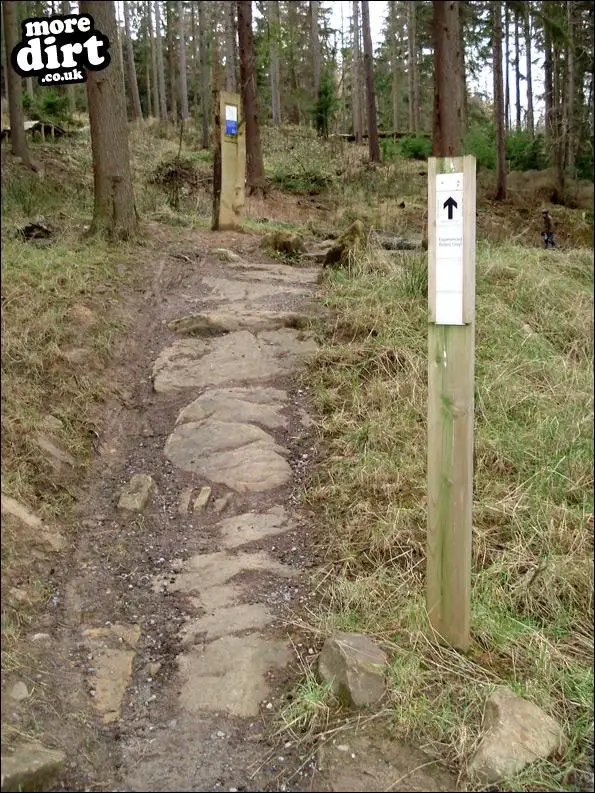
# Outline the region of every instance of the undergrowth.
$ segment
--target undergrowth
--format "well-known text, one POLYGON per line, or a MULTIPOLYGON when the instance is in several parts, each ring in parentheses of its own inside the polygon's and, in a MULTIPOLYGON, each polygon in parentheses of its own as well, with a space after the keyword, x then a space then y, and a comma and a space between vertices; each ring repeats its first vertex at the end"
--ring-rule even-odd
POLYGON ((338 629, 375 635, 392 654, 389 699, 395 737, 414 740, 461 771, 478 740, 485 701, 494 685, 504 683, 560 720, 568 739, 563 755, 528 769, 503 790, 571 790, 581 772, 592 763, 593 699, 593 259, 590 250, 564 252, 483 244, 478 248, 477 269, 472 616, 472 647, 467 656, 433 644, 427 620, 424 598, 426 502, 427 284, 423 257, 405 258, 390 271, 374 272, 364 260, 329 276, 326 303, 337 319, 323 334, 323 345, 307 374, 319 413, 326 458, 304 496, 330 530, 325 542, 329 567, 321 575, 322 602, 314 623, 324 636, 338 629))

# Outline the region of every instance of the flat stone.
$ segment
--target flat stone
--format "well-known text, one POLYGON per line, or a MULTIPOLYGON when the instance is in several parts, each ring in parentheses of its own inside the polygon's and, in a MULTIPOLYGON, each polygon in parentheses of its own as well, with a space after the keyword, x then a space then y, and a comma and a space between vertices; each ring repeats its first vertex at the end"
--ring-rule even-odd
POLYGON ((290 295, 303 294, 303 287, 287 283, 281 285, 263 281, 245 280, 233 280, 208 276, 204 276, 203 283, 212 290, 209 299, 217 299, 221 302, 241 302, 245 304, 253 304, 272 296, 278 297, 281 293, 290 295))
POLYGON ((149 498, 151 491, 154 486, 154 482, 151 476, 144 474, 136 474, 131 477, 129 484, 123 488, 118 505, 120 509, 139 512, 143 510, 149 498))
POLYGON ((208 486, 203 486, 199 494, 194 502, 193 509, 193 513, 200 513, 206 506, 208 502, 212 492, 212 488, 208 486))
POLYGON ((233 548, 270 536, 285 532, 295 527, 295 522, 290 519, 282 506, 274 506, 264 513, 250 512, 224 519, 217 524, 222 534, 222 540, 224 548, 233 548))
POLYGON ((189 510, 191 497, 192 497, 193 489, 192 487, 183 490, 180 496, 178 507, 178 514, 183 515, 187 515, 189 510))
POLYGON ((168 328, 174 332, 183 335, 190 335, 208 338, 236 331, 245 330, 254 333, 264 330, 272 330, 286 327, 300 329, 307 327, 308 323, 308 317, 293 312, 273 311, 238 310, 233 313, 197 313, 174 319, 168 323, 168 328))
POLYGON ((45 452, 49 463, 57 470, 62 470, 65 466, 72 467, 76 466, 76 460, 57 440, 43 433, 38 433, 35 437, 36 444, 45 452))
POLYGON ((39 529, 43 528, 43 523, 41 519, 26 507, 15 499, 2 493, 0 500, 0 508, 2 514, 9 514, 15 517, 31 529, 39 529))
POLYGON ((209 587, 201 590, 199 597, 191 597, 190 600, 196 608, 201 608, 208 612, 212 612, 217 609, 236 604, 241 598, 243 593, 241 587, 231 583, 227 583, 222 585, 209 587))
POLYGON ((224 512, 224 511, 231 502, 232 498, 232 493, 228 493, 220 498, 215 500, 214 506, 213 508, 216 514, 220 514, 224 512))
POLYGON ((212 254, 222 261, 229 262, 237 262, 241 261, 241 257, 236 253, 228 249, 224 248, 214 248, 211 252, 212 254))
POLYGON ((237 273, 245 274, 251 281, 265 281, 270 282, 275 280, 292 284, 309 285, 317 284, 320 274, 320 268, 301 268, 297 269, 287 265, 274 263, 252 263, 242 262, 233 264, 233 268, 237 273))
POLYGON ((202 711, 225 712, 238 717, 254 717, 258 715, 260 702, 267 696, 268 692, 265 676, 271 669, 285 666, 291 659, 291 654, 284 642, 267 640, 259 636, 244 637, 224 636, 206 645, 196 646, 178 657, 179 670, 181 681, 180 703, 182 708, 192 713, 198 713, 202 711))
POLYGON ((280 486, 290 481, 292 474, 290 466, 284 457, 288 452, 276 443, 270 435, 260 428, 250 424, 212 420, 178 425, 165 444, 165 454, 176 466, 217 483, 224 484, 238 492, 260 492, 280 486))
POLYGON ((18 702, 22 701, 30 696, 27 686, 23 681, 18 681, 12 688, 10 693, 11 699, 18 702))
POLYGON ((491 785, 518 773, 529 764, 540 759, 545 759, 562 748, 564 741, 563 731, 558 722, 548 715, 536 705, 518 696, 505 686, 498 686, 490 696, 486 704, 483 738, 468 765, 469 776, 483 785, 491 785))
POLYGON ((59 751, 51 750, 38 743, 27 743, 16 746, 14 752, 2 754, 1 771, 1 791, 41 791, 51 789, 62 770, 66 759, 65 753, 59 751))
POLYGON ((109 649, 105 648, 98 651, 94 661, 96 671, 92 679, 95 695, 93 699, 94 706, 101 715, 105 724, 112 723, 118 720, 120 716, 121 703, 132 676, 132 666, 135 654, 133 651, 109 649))
POLYGON ((386 654, 369 639, 361 634, 353 633, 337 633, 326 640, 320 655, 318 663, 319 674, 324 682, 331 681, 333 694, 344 703, 358 708, 375 704, 383 695, 385 690, 385 672, 387 661, 386 654))
POLYGON ((287 419, 279 414, 284 407, 287 400, 287 392, 278 389, 254 386, 245 388, 209 389, 182 410, 177 419, 176 424, 205 420, 210 418, 222 421, 232 421, 246 423, 255 423, 271 429, 287 426, 287 419))
POLYGON ((263 628, 272 622, 273 617, 267 609, 261 604, 238 604, 222 608, 217 608, 210 613, 186 625, 183 630, 184 638, 184 643, 190 643, 196 636, 206 633, 206 639, 209 641, 213 639, 251 629, 263 628))

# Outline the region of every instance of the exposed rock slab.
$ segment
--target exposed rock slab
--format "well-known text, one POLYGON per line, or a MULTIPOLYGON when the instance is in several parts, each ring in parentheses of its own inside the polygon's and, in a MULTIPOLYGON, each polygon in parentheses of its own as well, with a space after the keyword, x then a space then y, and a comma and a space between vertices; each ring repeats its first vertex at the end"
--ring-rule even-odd
POLYGON ((331 681, 331 688, 336 697, 349 706, 363 707, 375 704, 383 695, 385 690, 385 673, 387 661, 386 654, 368 638, 358 633, 337 633, 326 640, 319 658, 318 667, 322 681, 331 681))
POLYGON ((179 468, 192 472, 213 482, 224 484, 238 492, 262 492, 285 484, 291 479, 291 469, 285 458, 287 451, 276 443, 270 435, 256 425, 234 422, 211 420, 178 425, 165 444, 165 455, 179 468))
POLYGON ((224 712, 241 717, 258 716, 260 702, 266 697, 268 690, 265 679, 266 673, 271 669, 285 666, 291 660, 291 655, 285 643, 252 635, 245 637, 224 636, 204 646, 196 646, 178 658, 181 681, 180 704, 186 710, 196 714, 201 711, 224 712))
POLYGON ((16 746, 12 753, 2 753, 1 770, 1 791, 41 791, 50 789, 62 770, 66 757, 63 752, 49 749, 38 743, 28 743, 16 746))
POLYGON ((541 709, 534 704, 518 696, 505 686, 499 686, 491 695, 487 701, 486 706, 483 738, 477 750, 468 765, 468 770, 471 777, 485 785, 493 784, 518 773, 529 764, 538 760, 547 758, 562 747, 564 738, 561 726, 541 709))
POLYGON ((31 537, 32 543, 44 552, 56 553, 61 551, 66 546, 67 542, 63 535, 59 532, 48 529, 40 518, 17 500, 2 493, 1 496, 1 513, 4 515, 9 515, 15 518, 29 528, 33 530, 31 537))
POLYGON ((276 506, 263 513, 250 512, 224 519, 218 525, 221 532, 224 547, 233 548, 295 528, 295 523, 287 514, 282 506, 276 506))
POLYGON ((262 281, 229 279, 207 276, 202 280, 212 291, 208 299, 215 299, 219 301, 253 304, 274 296, 279 296, 281 288, 284 294, 303 295, 303 287, 285 282, 282 288, 278 284, 270 283, 269 279, 262 281))
POLYGON ((317 284, 321 273, 319 268, 301 268, 297 269, 288 265, 268 263, 256 263, 243 262, 239 263, 234 263, 233 268, 239 275, 244 275, 254 281, 278 281, 306 286, 317 284))
POLYGON ((154 482, 151 476, 144 474, 134 474, 131 478, 129 483, 122 490, 118 504, 119 508, 124 510, 140 512, 144 509, 154 486, 154 482))
POLYGON ((299 329, 307 328, 308 322, 308 317, 293 312, 253 311, 237 311, 232 314, 226 313, 197 313, 174 319, 168 325, 169 329, 179 334, 206 337, 213 337, 240 330, 245 330, 254 333, 264 330, 273 330, 285 327, 299 329))
POLYGON ((180 412, 176 424, 200 421, 211 418, 221 421, 252 422, 273 429, 287 426, 287 419, 279 414, 284 409, 287 398, 287 392, 278 389, 254 386, 249 388, 208 389, 180 412))
POLYGON ((263 604, 239 604, 215 609, 210 613, 186 625, 183 631, 185 644, 192 641, 197 635, 206 634, 207 641, 223 636, 229 635, 243 631, 263 628, 272 622, 273 617, 263 604))

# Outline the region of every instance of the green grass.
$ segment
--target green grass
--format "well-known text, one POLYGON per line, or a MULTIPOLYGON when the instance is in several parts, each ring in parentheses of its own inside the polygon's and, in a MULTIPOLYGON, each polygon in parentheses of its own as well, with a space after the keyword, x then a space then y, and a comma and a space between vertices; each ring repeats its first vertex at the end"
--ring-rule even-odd
POLYGON ((326 456, 304 496, 330 531, 325 543, 329 564, 339 565, 340 572, 326 580, 315 626, 325 634, 340 628, 376 635, 392 653, 390 696, 395 736, 416 741, 460 770, 478 738, 485 699, 494 685, 504 682, 557 718, 564 726, 569 741, 563 756, 528 770, 510 784, 514 790, 563 789, 572 790, 572 773, 588 765, 586 753, 593 727, 593 260, 591 251, 548 252, 537 249, 480 244, 477 265, 472 616, 472 648, 467 656, 432 644, 424 603, 426 503, 427 285, 424 256, 406 257, 376 273, 365 259, 329 276, 326 301, 335 316, 334 326, 320 330, 322 345, 306 376, 316 401, 326 456))

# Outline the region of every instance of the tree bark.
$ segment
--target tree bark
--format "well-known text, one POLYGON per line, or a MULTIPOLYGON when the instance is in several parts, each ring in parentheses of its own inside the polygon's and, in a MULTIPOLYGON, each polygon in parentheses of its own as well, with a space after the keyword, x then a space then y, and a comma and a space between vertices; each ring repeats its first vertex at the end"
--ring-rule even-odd
POLYGON ((566 162, 566 169, 572 173, 575 163, 575 148, 576 144, 575 139, 575 85, 574 20, 574 0, 567 0, 567 27, 568 31, 567 46, 567 55, 566 59, 567 67, 566 126, 566 133, 565 138, 567 147, 566 162))
POLYGON ((515 77, 516 99, 516 129, 518 132, 521 128, 521 109, 520 86, 520 55, 519 32, 519 23, 518 12, 515 8, 514 15, 514 32, 515 54, 515 77))
POLYGON ((7 66, 6 70, 7 76, 7 88, 9 109, 11 149, 14 155, 21 158, 24 165, 32 168, 25 134, 22 104, 22 87, 21 78, 10 65, 10 55, 20 39, 17 23, 15 3, 5 2, 2 5, 5 48, 7 66))
POLYGON ((393 132, 397 132, 399 120, 398 107, 398 76, 397 53, 397 25, 396 0, 389 0, 389 7, 390 21, 389 25, 391 46, 391 92, 392 114, 392 126, 393 132))
POLYGON ((165 74, 163 58, 163 54, 161 30, 161 24, 159 6, 159 0, 154 0, 156 41, 157 59, 159 87, 159 106, 161 119, 166 125, 168 121, 165 83, 165 74))
POLYGON ((178 117, 177 108, 177 83, 175 71, 174 44, 174 34, 173 36, 174 20, 173 5, 171 0, 166 1, 166 30, 167 52, 168 74, 168 92, 170 100, 169 104, 172 122, 175 126, 178 117))
POLYGON ((417 52, 416 41, 416 2, 408 1, 407 5, 408 37, 408 80, 409 102, 409 132, 417 132, 418 110, 416 106, 417 100, 417 79, 416 56, 417 52))
POLYGON ((461 87, 462 81, 460 53, 461 39, 460 34, 459 3, 454 0, 433 0, 433 15, 434 81, 433 148, 432 153, 434 157, 453 157, 462 155, 463 124, 462 117, 463 91, 461 87))
POLYGON ((142 112, 138 87, 132 40, 131 38, 129 8, 128 3, 124 2, 123 4, 126 44, 127 60, 128 64, 129 86, 133 120, 136 122, 142 121, 142 112))
POLYGON ((226 90, 235 94, 237 90, 236 72, 234 58, 234 41, 236 33, 235 17, 234 12, 234 2, 227 2, 224 4, 225 24, 225 63, 226 85, 226 90))
MULTIPOLYGON (((88 71, 86 84, 88 99, 94 174, 94 211, 90 234, 102 234, 117 239, 129 238, 137 230, 137 217, 135 208, 130 165, 125 99, 123 90, 122 65, 118 50, 114 48, 110 65, 102 71, 88 71)), ((110 41, 114 41, 117 33, 114 3, 96 0, 81 0, 79 6, 81 14, 88 14, 93 18, 98 29, 106 35, 110 41)))
POLYGON ((550 26, 548 21, 544 19, 544 80, 545 128, 546 141, 551 148, 553 141, 554 113, 553 90, 552 48, 550 26))
POLYGON ((155 118, 159 118, 160 112, 159 89, 157 47, 153 27, 153 12, 151 0, 147 0, 147 13, 149 32, 151 47, 152 76, 153 90, 153 111, 155 118))
POLYGON ((300 105, 298 93, 299 87, 296 65, 295 40, 295 36, 297 29, 297 24, 296 3, 290 1, 287 6, 288 22, 289 48, 289 61, 290 83, 292 92, 290 118, 291 123, 298 125, 300 124, 300 105))
POLYGON ((252 5, 251 0, 238 0, 237 6, 238 16, 238 30, 240 65, 240 78, 246 141, 246 183, 250 195, 259 189, 264 189, 265 181, 263 159, 258 118, 258 103, 256 89, 256 79, 255 56, 252 28, 252 5))
POLYGON ((360 107, 360 80, 359 25, 359 0, 353 0, 353 33, 352 56, 352 92, 353 128, 356 143, 360 143, 362 139, 361 108, 360 107))
POLYGON ((509 28, 510 24, 509 3, 505 1, 504 9, 505 7, 505 126, 506 132, 510 131, 511 124, 510 111, 510 71, 509 67, 510 59, 510 41, 509 28))
POLYGON ((313 94, 314 102, 318 101, 320 86, 321 64, 320 42, 318 25, 319 11, 319 0, 310 0, 311 32, 311 47, 313 74, 313 94))
POLYGON ((207 57, 207 50, 206 37, 207 33, 205 15, 205 2, 199 1, 198 7, 199 43, 200 75, 201 113, 201 146, 204 150, 209 148, 209 81, 207 57))
POLYGON ((362 0, 362 16, 364 47, 364 63, 366 87, 368 130, 369 158, 371 163, 380 162, 380 152, 377 129, 377 122, 376 99, 374 81, 373 53, 370 26, 369 9, 369 4, 368 0, 362 0))
POLYGON ((271 98, 272 119, 274 124, 279 124, 281 120, 280 86, 279 77, 279 48, 280 26, 280 13, 278 0, 270 0, 268 3, 268 14, 270 58, 271 98))
POLYGON ((524 32, 526 51, 526 65, 527 105, 527 126, 531 136, 534 136, 534 117, 532 79, 532 61, 531 38, 531 15, 530 2, 524 3, 524 32))
MULTIPOLYGON (((66 94, 68 98, 70 113, 75 110, 76 103, 75 84, 66 84, 66 94)), ((62 0, 62 5, 61 12, 64 16, 71 14, 70 3, 68 0, 62 0)), ((27 90, 30 95, 33 95, 33 81, 31 78, 30 84, 27 80, 27 90)))
POLYGON ((502 35, 501 0, 492 0, 493 26, 493 66, 494 88, 494 104, 497 156, 497 184, 495 200, 504 200, 506 196, 505 138, 504 131, 504 105, 502 79, 502 35))
POLYGON ((185 13, 184 4, 181 2, 179 10, 179 76, 180 98, 180 117, 183 122, 187 121, 189 116, 186 59, 185 24, 185 13))

